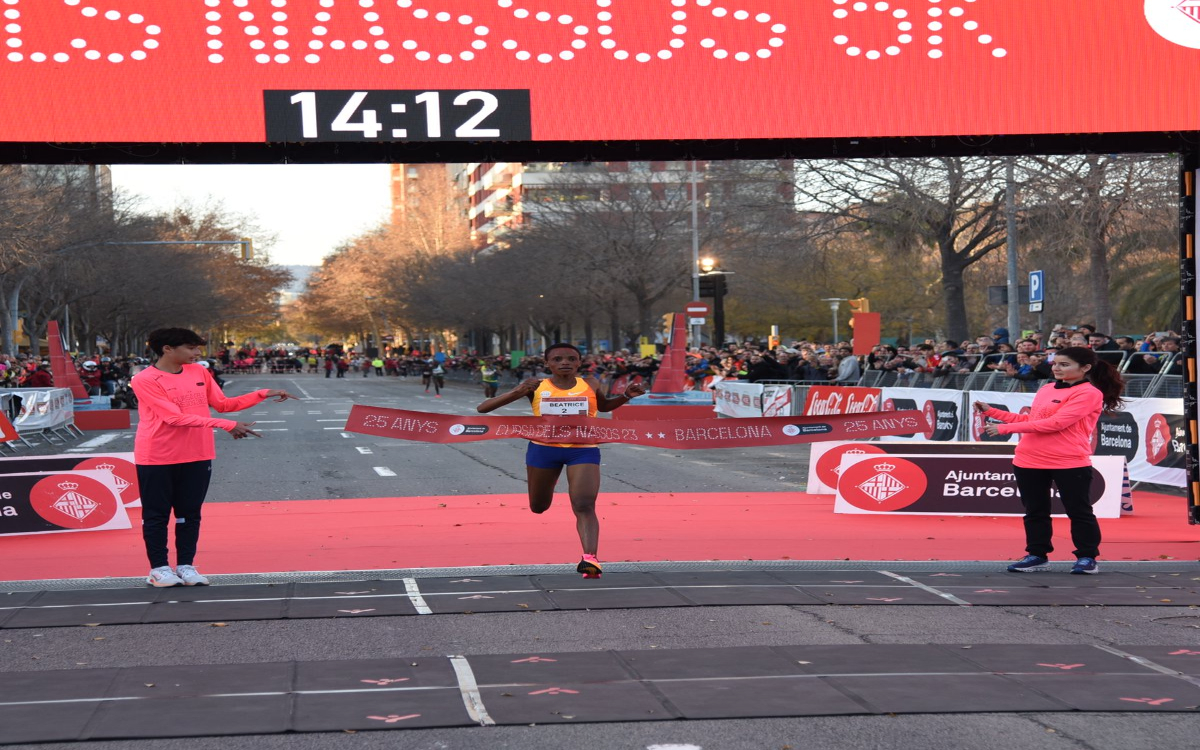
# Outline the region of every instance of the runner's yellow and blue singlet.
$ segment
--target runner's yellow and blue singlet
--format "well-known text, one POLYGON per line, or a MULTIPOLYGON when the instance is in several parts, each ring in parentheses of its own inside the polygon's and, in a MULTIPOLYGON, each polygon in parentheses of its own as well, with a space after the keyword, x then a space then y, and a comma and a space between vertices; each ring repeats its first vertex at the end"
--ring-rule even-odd
MULTIPOLYGON (((597 399, 595 391, 583 378, 577 377, 575 383, 570 389, 561 389, 555 386, 549 377, 541 381, 534 392, 532 407, 534 416, 582 416, 595 417, 597 413, 597 399)), ((531 441, 541 445, 569 448, 594 447, 596 443, 549 443, 538 441, 531 441)))

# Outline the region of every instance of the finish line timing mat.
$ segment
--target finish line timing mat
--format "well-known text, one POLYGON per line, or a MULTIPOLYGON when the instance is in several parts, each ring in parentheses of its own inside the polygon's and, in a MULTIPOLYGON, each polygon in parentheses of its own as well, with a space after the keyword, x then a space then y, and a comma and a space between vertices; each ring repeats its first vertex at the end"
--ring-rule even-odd
POLYGON ((6 673, 0 685, 0 744, 34 742, 470 726, 901 713, 1103 711, 1195 711, 1200 704, 1200 650, 1183 646, 863 644, 859 645, 747 647, 569 653, 530 653, 245 664, 162 666, 6 673))
POLYGON ((576 574, 471 576, 455 578, 404 578, 393 580, 269 583, 183 588, 138 588, 0 592, 0 625, 1 629, 246 620, 333 618, 497 612, 756 605, 1105 606, 1200 606, 1200 572, 1109 572, 1091 576, 1060 573, 898 572, 883 570, 704 570, 610 573, 598 581, 584 581, 576 574))

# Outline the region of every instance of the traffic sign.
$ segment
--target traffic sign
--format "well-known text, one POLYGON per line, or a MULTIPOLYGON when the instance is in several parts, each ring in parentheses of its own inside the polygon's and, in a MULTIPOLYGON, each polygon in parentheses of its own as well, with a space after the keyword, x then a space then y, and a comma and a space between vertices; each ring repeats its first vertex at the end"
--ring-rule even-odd
POLYGON ((694 301, 687 304, 685 311, 692 317, 704 317, 710 310, 709 305, 703 302, 694 301))
POLYGON ((1029 312, 1037 312, 1039 313, 1043 311, 1043 302, 1031 302, 1029 305, 1029 312))
POLYGON ((694 326, 703 325, 706 323, 706 318, 702 317, 690 317, 688 320, 688 325, 694 326))
POLYGON ((1044 302, 1044 271, 1039 270, 1030 272, 1029 277, 1029 301, 1031 304, 1044 302))

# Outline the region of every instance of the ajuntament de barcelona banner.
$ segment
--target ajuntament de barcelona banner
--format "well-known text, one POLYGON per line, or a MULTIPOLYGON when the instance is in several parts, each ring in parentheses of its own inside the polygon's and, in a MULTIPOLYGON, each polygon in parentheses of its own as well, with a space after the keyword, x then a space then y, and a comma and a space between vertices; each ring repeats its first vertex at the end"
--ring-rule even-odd
POLYGON ((1200 93, 1192 74, 1200 68, 1200 0, 544 0, 0 0, 0 141, 110 142, 517 141, 866 137, 1164 131, 1200 129, 1200 93))

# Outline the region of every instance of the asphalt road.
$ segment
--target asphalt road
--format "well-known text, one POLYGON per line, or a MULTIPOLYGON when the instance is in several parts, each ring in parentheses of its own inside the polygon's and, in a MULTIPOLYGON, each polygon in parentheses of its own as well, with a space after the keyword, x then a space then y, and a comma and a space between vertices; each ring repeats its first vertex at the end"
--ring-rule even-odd
MULTIPOLYGON (((746 606, 321 620, 234 622, 220 629, 206 623, 11 630, 0 635, 0 671, 67 670, 113 666, 231 663, 461 654, 805 644, 906 643, 1002 643, 1144 645, 1200 644, 1200 610, 1181 607, 962 607, 746 606)), ((1109 714, 1017 713, 662 722, 418 730, 85 743, 36 747, 208 749, 393 748, 397 749, 520 748, 526 750, 561 748, 777 748, 895 748, 1003 750, 1180 750, 1200 745, 1200 714, 1109 714)), ((492 441, 450 447, 342 435, 339 428, 353 402, 450 413, 468 410, 483 397, 477 388, 451 384, 441 400, 425 394, 414 379, 352 377, 341 380, 303 375, 231 377, 230 394, 258 387, 284 387, 306 400, 259 406, 248 415, 267 431, 263 439, 234 441, 220 435, 211 502, 464 493, 523 492, 521 445, 519 441, 492 441)), ((762 491, 799 488, 807 466, 804 451, 772 449, 680 453, 613 445, 605 448, 605 490, 706 491, 723 488, 762 491)), ((104 443, 103 450, 130 450, 129 437, 118 435, 104 443)))

